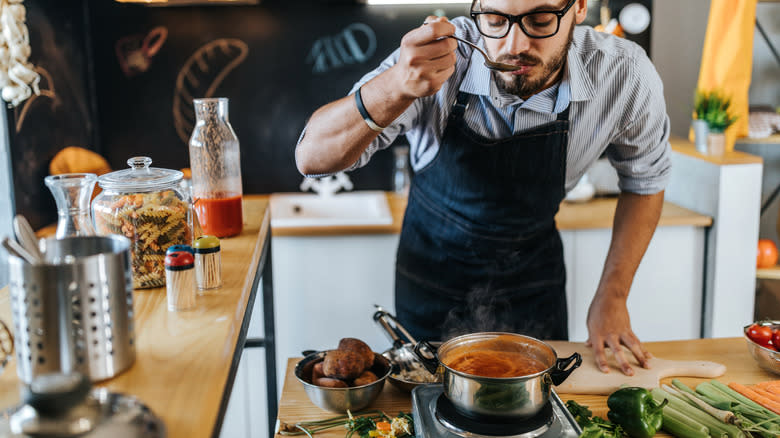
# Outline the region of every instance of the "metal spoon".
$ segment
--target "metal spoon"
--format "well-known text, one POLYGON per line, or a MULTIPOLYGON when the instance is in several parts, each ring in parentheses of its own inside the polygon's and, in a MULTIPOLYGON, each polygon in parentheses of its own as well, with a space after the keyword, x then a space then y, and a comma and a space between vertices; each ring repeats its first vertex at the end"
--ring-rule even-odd
POLYGON ((13 222, 13 227, 18 241, 24 249, 39 260, 43 260, 43 255, 40 250, 38 243, 38 240, 31 226, 24 216, 20 215, 15 215, 13 222))
POLYGON ((37 259, 23 248, 18 242, 12 239, 5 237, 2 242, 3 247, 7 250, 9 254, 22 259, 31 264, 36 264, 40 261, 37 259))
POLYGON ((498 62, 491 59, 487 53, 477 45, 473 43, 453 35, 450 35, 447 37, 455 39, 468 45, 472 47, 482 54, 484 58, 484 65, 488 68, 492 70, 508 72, 509 71, 514 71, 518 70, 521 66, 498 62))

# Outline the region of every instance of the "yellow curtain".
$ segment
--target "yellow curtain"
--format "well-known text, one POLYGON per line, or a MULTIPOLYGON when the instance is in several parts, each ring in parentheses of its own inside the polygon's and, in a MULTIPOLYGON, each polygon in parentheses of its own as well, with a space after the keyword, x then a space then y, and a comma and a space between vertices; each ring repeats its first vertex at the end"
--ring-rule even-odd
POLYGON ((698 89, 703 90, 719 89, 732 99, 731 110, 738 118, 734 125, 726 130, 726 150, 733 150, 736 137, 748 136, 748 90, 750 85, 756 9, 757 0, 711 0, 709 17, 705 38, 698 82, 698 89))

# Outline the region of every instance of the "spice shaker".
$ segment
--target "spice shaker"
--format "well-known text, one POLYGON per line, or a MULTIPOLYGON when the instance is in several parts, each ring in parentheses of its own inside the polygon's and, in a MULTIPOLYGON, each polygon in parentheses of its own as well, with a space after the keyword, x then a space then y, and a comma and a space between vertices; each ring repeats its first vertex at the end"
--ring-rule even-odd
POLYGON ((181 251, 185 251, 189 253, 194 256, 195 253, 193 249, 190 245, 177 244, 169 247, 166 252, 166 255, 171 254, 171 253, 181 251))
POLYGON ((192 174, 192 202, 204 234, 225 237, 236 235, 241 232, 243 223, 242 210, 242 187, 239 142, 228 120, 228 98, 194 99, 196 123, 189 142, 190 166, 192 174))
POLYGON ((199 289, 209 289, 221 287, 221 256, 219 239, 213 236, 204 235, 196 239, 194 243, 196 281, 199 289))
POLYGON ((186 251, 179 251, 168 254, 165 259, 166 282, 168 310, 171 311, 188 310, 194 307, 196 297, 194 275, 194 260, 192 255, 186 251))

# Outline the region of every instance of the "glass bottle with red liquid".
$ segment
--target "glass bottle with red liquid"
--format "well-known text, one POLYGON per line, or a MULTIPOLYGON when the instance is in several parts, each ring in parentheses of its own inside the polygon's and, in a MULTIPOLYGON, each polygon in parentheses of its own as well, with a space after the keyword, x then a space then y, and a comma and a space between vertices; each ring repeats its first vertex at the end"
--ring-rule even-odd
POLYGON ((192 194, 193 206, 204 234, 220 237, 227 237, 239 234, 242 229, 242 187, 239 142, 228 120, 228 98, 223 98, 194 99, 196 123, 189 142, 190 164, 192 175, 192 194))

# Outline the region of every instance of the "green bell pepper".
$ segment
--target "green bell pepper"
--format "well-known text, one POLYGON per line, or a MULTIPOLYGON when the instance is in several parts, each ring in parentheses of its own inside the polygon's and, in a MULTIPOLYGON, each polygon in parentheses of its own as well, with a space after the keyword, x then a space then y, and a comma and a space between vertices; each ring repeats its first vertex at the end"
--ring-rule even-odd
POLYGON ((623 430, 632 438, 650 438, 661 428, 663 417, 663 408, 669 401, 665 400, 660 404, 655 402, 651 393, 647 389, 636 387, 626 387, 616 391, 609 396, 607 402, 609 409, 608 416, 609 420, 622 426, 623 430))

